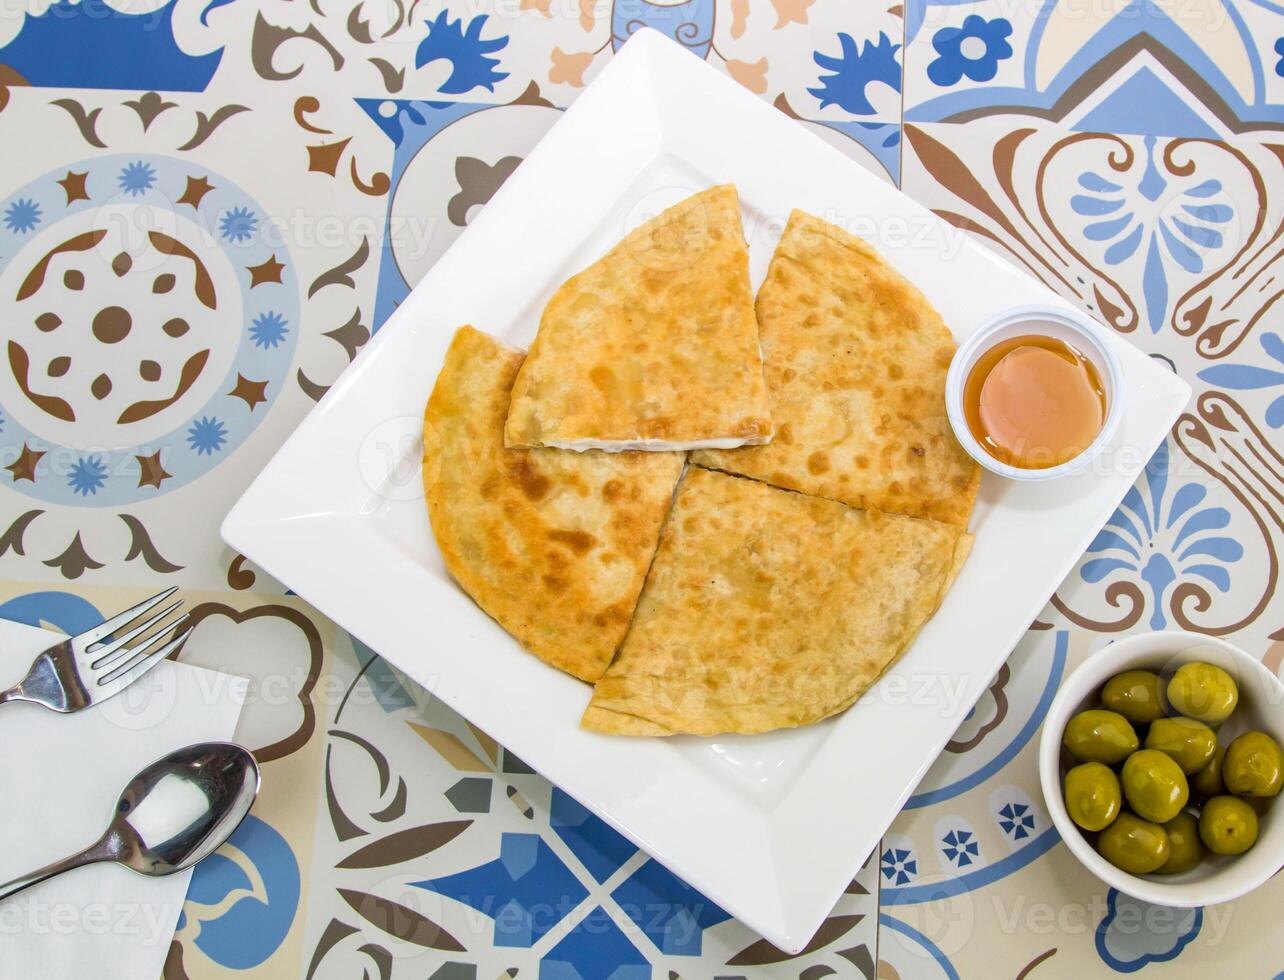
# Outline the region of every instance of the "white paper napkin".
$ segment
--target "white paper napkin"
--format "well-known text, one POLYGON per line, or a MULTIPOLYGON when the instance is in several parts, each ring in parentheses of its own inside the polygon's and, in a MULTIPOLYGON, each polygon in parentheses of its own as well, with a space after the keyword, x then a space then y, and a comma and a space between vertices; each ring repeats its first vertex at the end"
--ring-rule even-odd
MULTIPOLYGON (((198 741, 231 740, 245 695, 246 680, 183 664, 164 661, 133 686, 102 704, 65 716, 22 702, 0 705, 0 882, 8 881, 79 850, 96 840, 109 823, 120 792, 141 767, 175 749, 198 741)), ((160 976, 192 872, 149 879, 117 866, 96 865, 61 875, 0 902, 0 976, 6 980, 87 976, 136 980, 160 976)), ((61 637, 49 632, 0 619, 0 687, 8 687, 23 677, 34 655, 61 637)))

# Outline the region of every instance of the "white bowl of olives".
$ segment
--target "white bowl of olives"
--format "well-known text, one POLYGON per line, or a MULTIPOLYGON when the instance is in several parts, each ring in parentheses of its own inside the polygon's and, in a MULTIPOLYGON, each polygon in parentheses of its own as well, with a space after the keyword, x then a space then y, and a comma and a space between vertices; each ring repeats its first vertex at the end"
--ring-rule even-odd
POLYGON ((1233 900, 1258 887, 1284 866, 1284 812, 1274 813, 1284 779, 1284 685, 1254 657, 1221 639, 1188 632, 1172 631, 1135 635, 1109 645, 1088 658, 1065 679, 1045 718, 1039 750, 1040 778, 1049 813, 1065 844, 1090 871, 1117 890, 1148 902, 1175 907, 1205 906, 1233 900))

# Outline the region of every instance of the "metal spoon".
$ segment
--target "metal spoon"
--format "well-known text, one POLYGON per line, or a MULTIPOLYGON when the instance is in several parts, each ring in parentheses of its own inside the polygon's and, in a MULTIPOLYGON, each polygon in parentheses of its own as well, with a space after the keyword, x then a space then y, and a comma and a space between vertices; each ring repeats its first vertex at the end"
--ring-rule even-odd
POLYGON ((85 865, 112 861, 142 875, 165 876, 190 868, 216 850, 229 838, 249 811, 258 791, 261 774, 251 752, 232 743, 199 743, 176 750, 147 766, 123 789, 110 825, 101 837, 83 851, 0 886, 0 900, 51 877, 85 865))

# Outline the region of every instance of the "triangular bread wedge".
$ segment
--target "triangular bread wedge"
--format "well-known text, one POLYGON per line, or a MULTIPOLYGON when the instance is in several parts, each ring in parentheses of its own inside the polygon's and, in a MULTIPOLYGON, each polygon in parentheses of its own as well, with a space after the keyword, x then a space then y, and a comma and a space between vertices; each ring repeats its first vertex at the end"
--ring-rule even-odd
POLYGON ((525 355, 466 325, 456 333, 425 411, 423 477, 431 524, 447 570, 479 606, 532 653, 552 665, 591 683, 606 669, 627 629, 684 463, 682 453, 567 453, 555 450, 506 450, 502 441, 511 387, 525 355))
POLYGON ((908 646, 938 607, 966 556, 972 538, 955 525, 861 510, 698 467, 689 467, 682 482, 631 625, 616 659, 597 684, 580 725, 598 732, 627 735, 755 733, 812 723, 848 708, 908 646))
POLYGON ((736 446, 768 442, 772 431, 738 201, 734 186, 724 185, 693 195, 637 228, 596 263, 566 281, 545 307, 535 341, 516 381, 505 431, 508 446, 664 450, 736 446))
POLYGON ((803 212, 793 211, 757 296, 756 307, 776 435, 769 446, 697 453, 694 462, 851 505, 937 520, 966 528, 979 485, 980 469, 955 440, 946 414, 944 381, 955 346, 952 335, 925 297, 861 239, 803 212))

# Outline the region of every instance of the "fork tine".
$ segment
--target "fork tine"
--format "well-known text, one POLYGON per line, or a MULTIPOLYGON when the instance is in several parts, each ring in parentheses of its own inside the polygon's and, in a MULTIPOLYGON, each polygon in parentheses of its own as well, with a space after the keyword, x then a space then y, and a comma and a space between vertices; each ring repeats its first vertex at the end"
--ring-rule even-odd
POLYGON ((109 644, 102 646, 87 654, 88 658, 93 658, 89 668, 96 671, 105 669, 129 656, 133 652, 125 646, 135 638, 141 635, 182 605, 183 600, 177 600, 126 633, 116 638, 109 644))
MULTIPOLYGON (((145 651, 154 644, 155 640, 150 641, 138 656, 90 688, 91 696, 94 701, 100 701, 110 697, 132 684, 178 648, 188 639, 194 627, 190 626, 173 639, 151 652, 145 651)), ((185 616, 176 626, 186 621, 185 616)), ((166 630, 161 635, 166 635, 172 631, 166 630)))
POLYGON ((177 591, 176 585, 124 611, 101 624, 76 636, 71 638, 77 649, 82 650, 86 647, 100 641, 166 599, 177 591))

